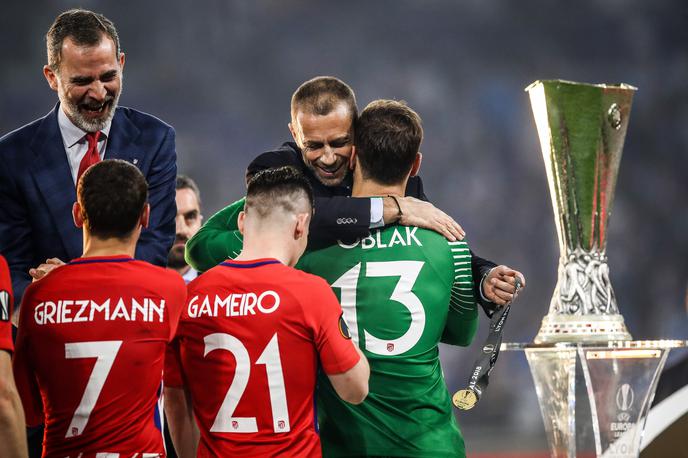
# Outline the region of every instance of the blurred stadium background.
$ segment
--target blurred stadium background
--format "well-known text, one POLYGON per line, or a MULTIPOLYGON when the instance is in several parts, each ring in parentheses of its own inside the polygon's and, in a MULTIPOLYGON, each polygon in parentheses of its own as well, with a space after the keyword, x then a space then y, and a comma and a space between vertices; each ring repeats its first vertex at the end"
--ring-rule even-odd
MULTIPOLYGON (((290 93, 304 80, 323 74, 339 76, 354 88, 361 108, 375 98, 404 99, 424 117, 423 175, 428 196, 463 225, 474 251, 488 258, 520 269, 529 283, 511 314, 505 333, 506 341, 532 341, 547 310, 556 279, 558 247, 543 164, 525 87, 536 79, 558 78, 586 82, 623 82, 638 86, 621 165, 609 233, 608 253, 612 279, 620 307, 634 338, 688 338, 688 324, 684 304, 688 275, 688 7, 683 1, 583 0, 577 2, 406 0, 327 2, 305 1, 105 1, 83 0, 77 3, 59 0, 2 1, 0 20, 0 132, 4 134, 48 112, 57 100, 41 76, 45 57, 44 33, 60 11, 78 6, 102 12, 116 23, 127 59, 121 103, 156 115, 176 127, 179 172, 192 176, 202 188, 205 218, 244 193, 244 168, 255 155, 288 139, 290 93)), ((492 375, 489 392, 474 411, 458 414, 470 456, 540 456, 546 449, 543 426, 525 357, 521 354, 503 353, 492 375)), ((448 388, 457 390, 466 380, 488 324, 485 319, 476 342, 470 349, 441 348, 448 388)), ((683 355, 676 350, 668 364, 683 355)))

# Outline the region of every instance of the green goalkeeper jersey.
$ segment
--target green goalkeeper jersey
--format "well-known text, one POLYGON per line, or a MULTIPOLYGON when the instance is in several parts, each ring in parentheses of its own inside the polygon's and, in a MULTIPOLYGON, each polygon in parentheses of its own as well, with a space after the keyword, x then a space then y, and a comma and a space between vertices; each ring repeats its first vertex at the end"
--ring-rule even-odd
POLYGON ((325 278, 339 297, 350 334, 368 358, 371 370, 369 395, 362 404, 355 406, 340 400, 326 376, 319 377, 318 412, 324 457, 355 456, 464 457, 465 453, 463 439, 453 414, 449 395, 440 366, 438 342, 467 346, 477 330, 478 317, 471 272, 471 256, 466 242, 449 242, 437 233, 415 227, 389 226, 375 231, 368 237, 349 244, 341 242, 331 247, 307 253, 297 267, 325 278))

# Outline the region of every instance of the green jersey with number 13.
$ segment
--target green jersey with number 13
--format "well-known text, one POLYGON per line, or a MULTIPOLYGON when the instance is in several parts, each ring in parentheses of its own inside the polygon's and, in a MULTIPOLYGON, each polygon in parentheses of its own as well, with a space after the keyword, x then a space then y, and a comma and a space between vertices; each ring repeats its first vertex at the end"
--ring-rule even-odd
POLYGON ((389 226, 372 232, 371 236, 351 243, 340 242, 336 245, 309 253, 303 257, 298 267, 327 279, 340 300, 349 333, 368 358, 371 370, 369 395, 362 404, 355 406, 341 401, 325 376, 319 378, 319 419, 324 456, 368 456, 465 457, 464 442, 453 414, 439 359, 438 342, 464 346, 471 343, 477 329, 478 315, 474 296, 469 247, 465 241, 449 242, 437 233, 415 227, 389 226))

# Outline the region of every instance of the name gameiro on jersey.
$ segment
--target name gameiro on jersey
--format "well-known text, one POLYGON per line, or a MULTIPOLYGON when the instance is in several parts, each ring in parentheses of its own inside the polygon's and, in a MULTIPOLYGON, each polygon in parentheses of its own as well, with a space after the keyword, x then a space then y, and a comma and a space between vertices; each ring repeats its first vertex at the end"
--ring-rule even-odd
POLYGON ((200 318, 204 316, 213 317, 223 316, 226 317, 256 315, 256 310, 263 314, 270 314, 277 310, 281 301, 280 296, 274 291, 268 290, 258 294, 253 292, 243 293, 231 293, 225 296, 196 295, 189 301, 187 310, 190 318, 200 318))

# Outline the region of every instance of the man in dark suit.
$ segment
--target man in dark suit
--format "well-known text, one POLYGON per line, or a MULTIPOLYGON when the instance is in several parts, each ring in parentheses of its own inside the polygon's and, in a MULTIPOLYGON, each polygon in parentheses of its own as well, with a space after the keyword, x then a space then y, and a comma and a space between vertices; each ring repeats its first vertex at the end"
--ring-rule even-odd
POLYGON ((104 158, 125 160, 137 166, 149 183, 151 212, 149 227, 143 233, 137 246, 136 258, 164 267, 174 238, 176 157, 174 128, 154 117, 132 109, 117 106, 122 87, 122 73, 125 57, 120 48, 118 35, 113 23, 103 16, 86 10, 69 10, 59 15, 47 33, 48 64, 42 69, 50 87, 58 93, 59 103, 46 116, 2 137, 0 141, 0 250, 10 265, 13 286, 18 304, 32 276, 38 278, 50 270, 52 266, 79 256, 82 251, 82 233, 72 224, 71 210, 76 198, 75 183, 86 168, 104 158), (43 262, 39 268, 29 270, 43 262))

